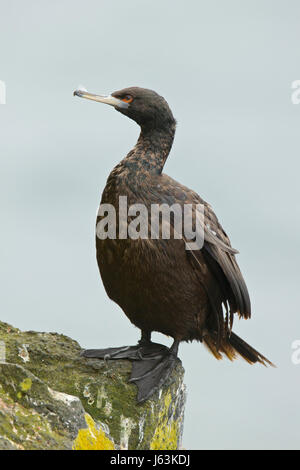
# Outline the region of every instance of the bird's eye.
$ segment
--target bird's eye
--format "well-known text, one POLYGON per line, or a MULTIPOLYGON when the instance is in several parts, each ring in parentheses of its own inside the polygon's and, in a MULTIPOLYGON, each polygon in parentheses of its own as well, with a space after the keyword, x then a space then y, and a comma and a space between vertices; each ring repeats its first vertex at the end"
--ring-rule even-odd
POLYGON ((122 101, 126 102, 127 103, 131 103, 133 101, 133 97, 130 95, 125 95, 124 97, 123 95, 122 101))

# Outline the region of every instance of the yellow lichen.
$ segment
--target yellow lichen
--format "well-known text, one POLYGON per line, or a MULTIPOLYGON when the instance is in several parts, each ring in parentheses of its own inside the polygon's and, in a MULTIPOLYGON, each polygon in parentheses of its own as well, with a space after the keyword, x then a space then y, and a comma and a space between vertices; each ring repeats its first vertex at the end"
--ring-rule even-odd
POLYGON ((96 425, 93 419, 90 415, 86 413, 85 415, 85 419, 88 427, 84 429, 80 429, 76 438, 73 445, 73 450, 114 450, 114 445, 112 441, 107 437, 102 429, 97 429, 96 425))
POLYGON ((177 421, 171 419, 169 422, 168 416, 168 412, 172 399, 170 392, 168 392, 164 398, 164 405, 163 409, 159 414, 159 423, 156 429, 153 437, 150 444, 150 450, 177 450, 178 434, 178 427, 179 425, 177 421))
POLYGON ((155 434, 151 441, 150 446, 150 450, 177 450, 178 431, 178 427, 176 422, 174 422, 169 425, 165 423, 160 426, 156 428, 155 434))
POLYGON ((32 384, 32 380, 29 378, 27 378, 23 380, 19 385, 19 386, 22 391, 22 392, 26 392, 31 389, 32 384))

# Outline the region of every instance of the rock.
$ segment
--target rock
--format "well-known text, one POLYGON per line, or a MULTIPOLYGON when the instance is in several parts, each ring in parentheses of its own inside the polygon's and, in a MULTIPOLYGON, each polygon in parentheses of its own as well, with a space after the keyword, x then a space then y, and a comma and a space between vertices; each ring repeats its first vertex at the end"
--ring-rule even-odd
POLYGON ((183 383, 184 371, 179 361, 167 384, 150 399, 142 404, 137 404, 136 398, 137 390, 135 385, 128 383, 132 364, 128 361, 105 361, 80 357, 81 348, 77 342, 63 335, 55 333, 22 332, 5 323, 0 323, 0 449, 73 449, 77 450, 94 449, 177 449, 181 447, 185 398, 185 387, 183 383))

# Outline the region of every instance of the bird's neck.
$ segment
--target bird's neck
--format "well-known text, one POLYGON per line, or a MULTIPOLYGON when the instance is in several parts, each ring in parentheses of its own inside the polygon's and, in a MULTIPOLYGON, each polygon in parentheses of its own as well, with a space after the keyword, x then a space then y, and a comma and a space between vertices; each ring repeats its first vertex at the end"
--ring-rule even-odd
POLYGON ((175 122, 165 128, 154 129, 145 128, 141 127, 141 132, 137 143, 133 149, 124 160, 124 164, 129 167, 131 166, 144 172, 157 174, 161 173, 172 146, 174 138, 176 125, 175 122))

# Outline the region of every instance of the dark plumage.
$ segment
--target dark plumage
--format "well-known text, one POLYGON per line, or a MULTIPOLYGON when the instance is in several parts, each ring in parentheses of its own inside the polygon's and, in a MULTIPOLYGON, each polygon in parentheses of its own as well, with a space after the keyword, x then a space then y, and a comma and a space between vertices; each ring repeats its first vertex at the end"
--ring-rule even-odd
POLYGON ((142 330, 142 340, 134 347, 86 351, 86 357, 128 358, 133 360, 133 379, 139 387, 139 401, 148 398, 158 386, 162 385, 174 365, 179 342, 197 340, 203 342, 218 360, 224 354, 233 360, 237 353, 250 363, 271 364, 268 360, 231 331, 234 313, 246 319, 251 317, 251 307, 247 288, 235 258, 236 251, 231 246, 230 241, 210 206, 193 191, 174 180, 162 172, 174 139, 176 122, 166 101, 154 91, 136 87, 120 90, 107 97, 76 91, 76 95, 113 105, 121 113, 136 121, 142 129, 137 144, 121 162, 112 170, 103 193, 101 203, 110 203, 118 210, 119 196, 127 196, 128 206, 139 203, 144 204, 150 212, 151 204, 198 204, 204 204, 204 244, 201 250, 185 250, 186 239, 108 239, 102 240, 96 237, 97 259, 102 279, 108 296, 120 306, 132 323, 142 330), (174 344, 170 350, 150 342, 151 331, 158 331, 174 338, 174 344))

